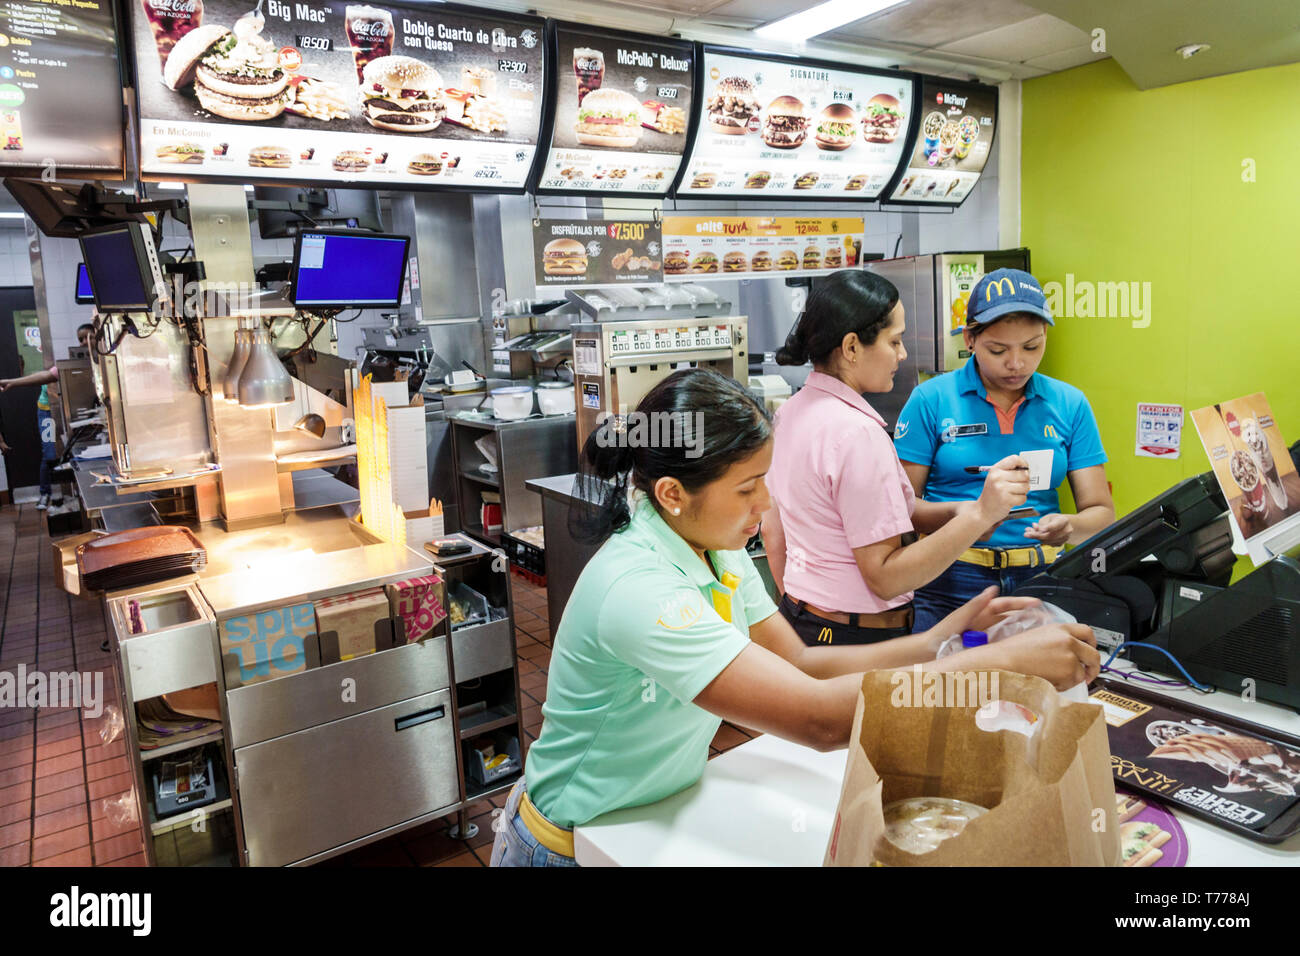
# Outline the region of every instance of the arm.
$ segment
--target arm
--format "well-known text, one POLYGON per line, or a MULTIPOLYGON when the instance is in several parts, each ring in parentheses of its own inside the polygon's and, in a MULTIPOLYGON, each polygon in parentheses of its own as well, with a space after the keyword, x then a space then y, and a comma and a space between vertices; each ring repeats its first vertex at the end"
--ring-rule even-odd
POLYGON ((57 381, 57 368, 51 368, 43 371, 34 373, 16 379, 0 379, 0 392, 4 392, 10 388, 32 385, 45 385, 57 381))
POLYGON ((769 570, 772 575, 778 594, 785 594, 784 573, 786 561, 786 541, 778 507, 774 499, 772 507, 763 517, 761 525, 761 535, 767 558, 769 570))
POLYGON ((1077 513, 1073 515, 1058 514, 1043 516, 1024 532, 1025 536, 1051 546, 1076 545, 1115 522, 1115 510, 1104 465, 1096 465, 1069 472, 1067 476, 1076 504, 1077 513))

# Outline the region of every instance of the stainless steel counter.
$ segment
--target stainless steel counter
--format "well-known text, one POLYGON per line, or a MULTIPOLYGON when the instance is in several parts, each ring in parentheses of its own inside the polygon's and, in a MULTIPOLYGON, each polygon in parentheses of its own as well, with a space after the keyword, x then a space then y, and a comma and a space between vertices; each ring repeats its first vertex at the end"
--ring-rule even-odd
POLYGON ((552 636, 556 635, 562 614, 582 569, 599 547, 577 541, 569 533, 568 517, 571 504, 578 499, 574 490, 576 474, 568 474, 551 477, 525 480, 526 489, 540 494, 542 498, 542 522, 545 541, 548 605, 548 620, 552 636))

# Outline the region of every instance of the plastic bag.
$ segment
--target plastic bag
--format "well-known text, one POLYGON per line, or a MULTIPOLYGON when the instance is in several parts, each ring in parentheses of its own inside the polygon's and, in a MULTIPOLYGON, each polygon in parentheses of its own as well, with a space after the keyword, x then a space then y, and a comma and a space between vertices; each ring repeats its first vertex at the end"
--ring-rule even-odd
POLYGON ((138 804, 134 787, 122 793, 104 798, 100 802, 105 817, 114 827, 120 827, 139 822, 138 804))
POLYGON ((107 745, 120 738, 124 732, 124 721, 121 709, 114 705, 106 705, 97 731, 103 745, 107 745))
MULTIPOLYGON (((1077 623, 1077 619, 1066 611, 1050 603, 1042 602, 1038 605, 1018 610, 1006 615, 987 631, 987 642, 991 644, 1009 637, 1040 627, 1054 624, 1077 623)), ((940 647, 936 659, 940 659, 950 654, 963 650, 962 634, 950 636, 940 647)), ((1086 683, 1081 683, 1060 693, 1064 699, 1079 702, 1086 702, 1088 698, 1086 683)))

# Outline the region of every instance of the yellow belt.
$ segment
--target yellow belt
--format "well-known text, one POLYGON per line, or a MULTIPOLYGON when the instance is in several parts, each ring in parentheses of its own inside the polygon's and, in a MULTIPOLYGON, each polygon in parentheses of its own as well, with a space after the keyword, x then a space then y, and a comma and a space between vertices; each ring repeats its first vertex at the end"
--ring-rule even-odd
POLYGON ((573 831, 564 829, 551 822, 536 809, 526 792, 521 793, 518 809, 524 824, 541 845, 552 852, 569 857, 575 857, 574 839, 573 831))
POLYGON ((997 569, 1009 567, 1033 567, 1053 563, 1064 549, 1051 546, 1041 546, 1041 557, 1037 548, 1032 547, 1008 549, 994 549, 974 548, 966 549, 957 560, 988 568, 997 569))

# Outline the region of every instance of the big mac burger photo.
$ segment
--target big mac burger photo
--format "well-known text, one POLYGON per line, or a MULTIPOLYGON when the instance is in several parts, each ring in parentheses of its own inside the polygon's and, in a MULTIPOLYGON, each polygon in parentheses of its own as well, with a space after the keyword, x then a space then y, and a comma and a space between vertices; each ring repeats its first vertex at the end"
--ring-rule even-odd
POLYGON ((846 104, 837 102, 826 107, 819 116, 815 137, 816 146, 821 150, 840 151, 849 148, 855 140, 856 117, 852 108, 846 104))
POLYGON ((749 79, 734 76, 722 79, 715 87, 705 106, 710 129, 717 133, 740 135, 747 133, 750 119, 758 114, 760 108, 754 94, 754 86, 749 79))
POLYGON ((551 241, 544 247, 543 266, 544 274, 554 276, 581 276, 586 274, 588 264, 585 246, 576 240, 567 238, 559 238, 551 241))
POLYGON ((238 36, 227 28, 210 24, 197 27, 184 35, 173 48, 164 67, 164 83, 174 91, 192 83, 198 100, 203 109, 219 117, 241 121, 260 121, 278 117, 294 98, 294 91, 288 87, 288 77, 280 67, 278 53, 273 44, 255 33, 238 36))
POLYGON ((891 95, 883 93, 873 96, 866 105, 862 121, 864 138, 867 142, 878 143, 891 143, 896 139, 902 128, 903 117, 898 99, 891 95))
POLYGON ((436 69, 410 56, 391 55, 374 59, 364 66, 362 81, 365 118, 370 125, 380 129, 402 132, 420 133, 432 131, 440 125, 446 113, 446 108, 442 95, 442 78, 436 69))
POLYGON ((791 149, 799 147, 806 139, 809 121, 804 111, 804 104, 798 99, 792 96, 779 96, 767 108, 762 134, 764 143, 774 148, 791 149))
POLYGON ((628 149, 636 146, 641 134, 641 104, 631 95, 615 88, 599 88, 586 94, 579 105, 575 127, 575 134, 578 142, 583 145, 611 148, 628 149))

